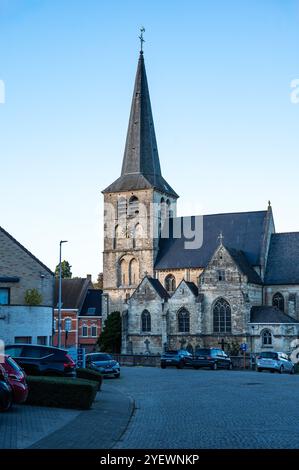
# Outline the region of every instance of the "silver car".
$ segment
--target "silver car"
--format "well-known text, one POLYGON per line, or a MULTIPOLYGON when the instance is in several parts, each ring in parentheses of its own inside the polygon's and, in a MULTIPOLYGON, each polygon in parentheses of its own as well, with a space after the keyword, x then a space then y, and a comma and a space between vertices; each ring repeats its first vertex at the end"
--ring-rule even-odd
POLYGON ((277 372, 282 373, 286 372, 291 374, 295 374, 295 368, 293 363, 289 359, 288 355, 282 352, 265 351, 257 355, 256 362, 256 369, 259 373, 263 370, 269 370, 272 372, 277 372))

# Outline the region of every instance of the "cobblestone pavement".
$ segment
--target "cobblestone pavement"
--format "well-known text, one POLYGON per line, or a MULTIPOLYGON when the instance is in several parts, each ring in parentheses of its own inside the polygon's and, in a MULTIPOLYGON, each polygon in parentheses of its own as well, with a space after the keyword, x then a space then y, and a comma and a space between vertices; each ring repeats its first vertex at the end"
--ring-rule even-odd
POLYGON ((118 389, 132 396, 135 400, 136 409, 127 430, 114 448, 160 448, 221 448, 248 449, 299 448, 299 408, 298 404, 299 386, 299 375, 293 376, 247 371, 217 371, 168 368, 164 370, 157 368, 136 367, 128 368, 122 369, 122 380, 118 382, 118 389))
POLYGON ((26 448, 41 449, 108 449, 114 446, 126 429, 133 411, 133 401, 125 394, 119 391, 114 385, 118 381, 106 380, 102 387, 102 391, 98 394, 91 410, 83 411, 21 405, 15 405, 8 413, 0 413, 0 449, 22 449, 26 448))
POLYGON ((67 410, 55 408, 42 407, 22 405, 14 405, 9 412, 0 414, 0 449, 21 449, 26 448, 46 435, 54 432, 80 414, 80 411, 74 410, 67 410))

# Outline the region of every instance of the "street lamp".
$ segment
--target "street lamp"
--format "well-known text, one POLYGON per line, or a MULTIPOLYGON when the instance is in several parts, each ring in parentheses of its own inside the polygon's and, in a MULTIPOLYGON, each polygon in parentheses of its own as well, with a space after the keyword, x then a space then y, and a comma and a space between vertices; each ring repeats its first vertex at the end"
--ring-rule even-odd
POLYGON ((59 286, 58 305, 58 346, 60 349, 61 345, 61 318, 62 290, 62 264, 61 266, 62 260, 62 254, 61 256, 62 248, 62 244, 68 242, 65 240, 61 240, 59 246, 60 244, 59 257, 59 286))

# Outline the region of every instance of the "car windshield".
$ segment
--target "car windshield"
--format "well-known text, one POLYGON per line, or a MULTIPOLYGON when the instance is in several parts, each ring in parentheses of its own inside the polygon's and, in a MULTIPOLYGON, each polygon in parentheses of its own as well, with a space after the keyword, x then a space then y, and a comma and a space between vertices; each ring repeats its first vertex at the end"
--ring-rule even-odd
POLYGON ((278 358, 278 354, 273 352, 262 352, 260 355, 261 358, 264 359, 276 359, 278 358))
POLYGON ((196 355, 199 356, 203 356, 210 355, 211 353, 210 349, 199 349, 196 351, 196 355))
POLYGON ((90 356, 90 360, 93 361, 107 361, 112 360, 112 357, 110 355, 106 354, 98 354, 94 356, 90 356))

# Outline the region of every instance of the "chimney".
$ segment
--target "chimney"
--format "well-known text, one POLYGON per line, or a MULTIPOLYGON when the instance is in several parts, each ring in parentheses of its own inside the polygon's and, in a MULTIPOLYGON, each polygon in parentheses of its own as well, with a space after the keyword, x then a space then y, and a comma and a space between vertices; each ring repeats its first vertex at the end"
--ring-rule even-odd
POLYGON ((86 277, 86 279, 91 282, 92 282, 92 275, 91 274, 87 274, 86 277))

